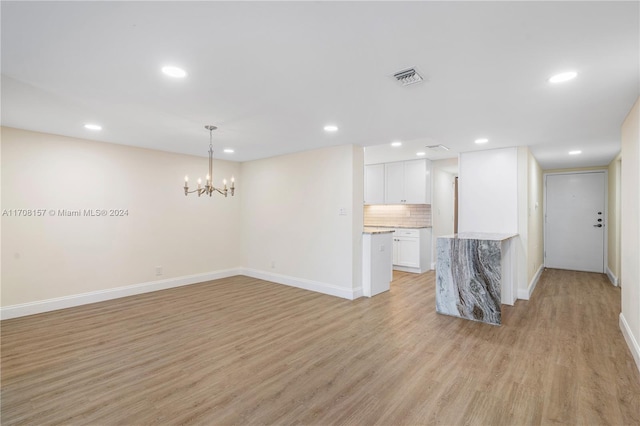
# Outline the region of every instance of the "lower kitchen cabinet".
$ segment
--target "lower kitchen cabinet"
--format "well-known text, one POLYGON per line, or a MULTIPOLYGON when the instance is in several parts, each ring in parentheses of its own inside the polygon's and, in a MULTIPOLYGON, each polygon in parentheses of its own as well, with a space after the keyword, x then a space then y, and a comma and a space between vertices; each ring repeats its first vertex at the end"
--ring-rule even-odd
POLYGON ((420 268, 420 239, 412 237, 395 237, 394 254, 394 265, 416 268, 420 268))
POLYGON ((396 228, 393 237, 393 269, 407 272, 420 273, 430 270, 431 262, 431 228, 419 228, 415 229, 405 228, 396 228))

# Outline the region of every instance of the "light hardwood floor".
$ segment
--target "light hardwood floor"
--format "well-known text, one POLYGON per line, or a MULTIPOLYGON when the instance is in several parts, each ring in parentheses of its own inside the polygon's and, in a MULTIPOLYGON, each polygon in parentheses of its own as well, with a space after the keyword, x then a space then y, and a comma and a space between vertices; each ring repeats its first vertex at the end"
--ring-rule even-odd
POLYGON ((604 275, 546 269, 530 302, 520 301, 503 313, 504 326, 496 327, 435 314, 434 272, 418 275, 396 272, 391 291, 372 298, 349 301, 241 276, 7 321, 1 323, 2 424, 140 425, 147 424, 342 424, 375 425, 467 424, 476 425, 579 424, 640 425, 640 377, 618 327, 620 290, 611 286, 604 275))

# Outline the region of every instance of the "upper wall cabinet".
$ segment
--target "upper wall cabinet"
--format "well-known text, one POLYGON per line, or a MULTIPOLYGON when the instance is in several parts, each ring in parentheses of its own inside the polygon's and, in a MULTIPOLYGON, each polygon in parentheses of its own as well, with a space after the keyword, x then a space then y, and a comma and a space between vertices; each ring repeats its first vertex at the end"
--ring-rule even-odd
POLYGON ((364 204, 384 204, 384 177, 385 173, 384 164, 377 164, 373 165, 369 165, 365 166, 365 173, 364 180, 365 184, 364 199, 364 204))
POLYGON ((425 159, 400 162, 388 163, 384 164, 385 172, 385 189, 384 204, 431 204, 431 191, 430 174, 431 162, 425 159))
POLYGON ((430 177, 431 161, 424 159, 371 165, 365 166, 365 189, 364 194, 365 204, 431 204, 431 186, 430 177))

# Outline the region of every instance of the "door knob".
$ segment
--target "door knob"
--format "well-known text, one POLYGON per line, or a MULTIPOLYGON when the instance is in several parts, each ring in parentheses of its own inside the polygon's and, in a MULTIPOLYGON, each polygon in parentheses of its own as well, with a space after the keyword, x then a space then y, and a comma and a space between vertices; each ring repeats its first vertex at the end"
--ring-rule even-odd
POLYGON ((599 228, 603 226, 602 224, 597 224, 592 226, 596 227, 600 227, 599 228))

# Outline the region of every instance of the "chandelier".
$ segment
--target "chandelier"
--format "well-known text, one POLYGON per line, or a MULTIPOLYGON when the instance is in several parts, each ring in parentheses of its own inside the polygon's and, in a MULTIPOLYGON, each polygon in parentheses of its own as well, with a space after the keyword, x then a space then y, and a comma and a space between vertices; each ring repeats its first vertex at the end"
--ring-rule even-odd
POLYGON ((213 166, 213 158, 212 131, 217 129, 217 127, 212 125, 208 125, 204 127, 210 132, 209 159, 209 171, 206 177, 206 182, 203 188, 202 186, 202 182, 199 177, 197 181, 198 185, 197 189, 189 190, 188 181, 188 176, 185 176, 184 190, 185 196, 191 193, 196 193, 200 196, 207 193, 210 197, 215 192, 223 195, 227 197, 229 191, 233 197, 234 196, 235 186, 235 182, 232 176, 230 186, 228 189, 226 179, 223 180, 224 188, 217 188, 213 186, 213 176, 212 172, 213 166))

